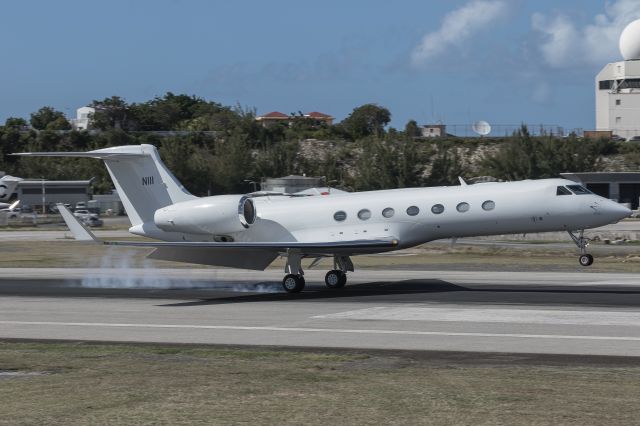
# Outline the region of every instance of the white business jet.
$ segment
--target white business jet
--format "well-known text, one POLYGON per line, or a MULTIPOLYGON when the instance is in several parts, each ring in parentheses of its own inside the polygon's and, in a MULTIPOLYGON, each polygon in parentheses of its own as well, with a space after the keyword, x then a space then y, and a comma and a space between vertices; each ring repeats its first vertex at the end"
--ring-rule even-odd
MULTIPOLYGON (((132 224, 130 233, 162 241, 156 242, 100 242, 104 244, 155 248, 149 258, 248 269, 263 270, 279 256, 286 257, 285 276, 282 283, 286 292, 299 292, 306 286, 300 260, 333 257, 333 269, 326 274, 325 283, 330 288, 342 288, 346 282, 346 272, 355 270, 350 256, 404 249, 438 239, 556 231, 567 231, 580 251, 579 264, 589 267, 594 257, 586 252, 588 240, 583 234, 584 230, 616 222, 630 215, 629 209, 615 202, 596 195, 571 180, 550 179, 468 185, 461 179, 460 186, 401 189, 309 196, 271 195, 221 195, 198 198, 187 191, 163 164, 155 147, 150 145, 113 147, 86 152, 48 152, 15 154, 25 156, 89 157, 104 161, 132 224)), ((98 240, 62 206, 67 223, 78 239, 98 240)))

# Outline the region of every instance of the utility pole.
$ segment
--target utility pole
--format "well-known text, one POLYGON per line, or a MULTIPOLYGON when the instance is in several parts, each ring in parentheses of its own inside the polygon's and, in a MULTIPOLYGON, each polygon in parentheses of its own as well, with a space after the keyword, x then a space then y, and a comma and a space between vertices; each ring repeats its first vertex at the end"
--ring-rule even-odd
POLYGON ((44 177, 41 178, 42 186, 42 214, 45 215, 46 213, 46 202, 45 185, 45 181, 44 177))

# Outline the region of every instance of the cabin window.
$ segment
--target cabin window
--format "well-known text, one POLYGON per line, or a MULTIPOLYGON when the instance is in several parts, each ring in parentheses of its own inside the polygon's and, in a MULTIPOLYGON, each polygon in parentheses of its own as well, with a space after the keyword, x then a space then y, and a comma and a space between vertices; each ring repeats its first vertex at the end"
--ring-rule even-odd
POLYGON ((395 212, 393 208, 387 207, 389 208, 385 208, 382 212, 383 217, 388 218, 390 218, 394 216, 395 212))
POLYGON ((456 207, 457 211, 462 213, 466 212, 470 209, 470 205, 469 204, 465 202, 460 202, 456 207))
POLYGON ((441 204, 434 204, 431 209, 432 213, 436 214, 440 214, 444 212, 445 209, 443 205, 441 204))
POLYGON ((416 206, 411 206, 407 208, 406 213, 410 216, 416 216, 419 212, 419 208, 416 206))
POLYGON ((371 211, 367 209, 363 209, 359 211, 357 215, 360 220, 366 220, 370 219, 371 215, 371 211))
POLYGON ((342 211, 337 211, 339 212, 334 213, 334 220, 338 221, 339 222, 346 220, 347 216, 346 212, 342 211))
POLYGON ((486 211, 489 211, 494 209, 495 207, 495 202, 491 200, 488 200, 482 203, 482 209, 486 211))
POLYGON ((571 191, 577 195, 584 195, 591 194, 593 193, 580 185, 567 185, 567 186, 571 191))
POLYGON ((569 191, 566 187, 562 186, 558 186, 557 189, 556 195, 560 196, 561 195, 572 195, 571 191, 569 191))

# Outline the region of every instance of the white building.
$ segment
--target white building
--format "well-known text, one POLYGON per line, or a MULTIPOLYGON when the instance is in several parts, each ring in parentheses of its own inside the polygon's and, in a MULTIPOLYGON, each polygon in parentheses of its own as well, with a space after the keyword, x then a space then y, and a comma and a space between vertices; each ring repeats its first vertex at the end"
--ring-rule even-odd
POLYGON ((640 20, 636 20, 628 25, 621 34, 620 41, 620 49, 624 60, 607 64, 597 75, 595 81, 596 116, 596 129, 600 131, 611 131, 613 135, 618 135, 627 139, 640 135, 640 20))
POLYGON ((85 106, 77 109, 77 115, 75 119, 70 120, 71 125, 74 130, 87 130, 89 126, 90 120, 90 114, 95 113, 95 109, 91 107, 85 106))
POLYGON ((429 124, 423 125, 420 129, 422 137, 442 137, 446 136, 446 125, 440 124, 429 124))

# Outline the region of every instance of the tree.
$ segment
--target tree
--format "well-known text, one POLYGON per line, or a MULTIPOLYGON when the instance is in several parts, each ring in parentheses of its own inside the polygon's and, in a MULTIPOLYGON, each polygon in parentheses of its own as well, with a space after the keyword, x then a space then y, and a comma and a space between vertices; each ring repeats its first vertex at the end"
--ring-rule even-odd
POLYGON ((487 158, 484 162, 486 173, 497 178, 508 180, 534 179, 555 177, 564 172, 580 172, 597 170, 601 156, 611 152, 616 146, 609 141, 601 140, 579 140, 574 136, 564 139, 551 136, 545 136, 537 138, 531 137, 525 125, 511 137, 507 143, 503 144, 498 152, 487 158))
POLYGON ((162 97, 157 97, 150 101, 131 105, 132 115, 138 129, 143 130, 177 130, 181 129, 194 131, 219 130, 217 127, 218 121, 224 122, 229 120, 228 114, 233 112, 228 108, 214 102, 209 102, 196 96, 183 94, 176 95, 169 91, 162 97))
POLYGON ((21 128, 27 126, 27 123, 25 119, 16 117, 10 117, 6 119, 5 123, 5 127, 10 128, 21 128))
POLYGON ((130 130, 130 120, 133 118, 130 105, 127 104, 125 100, 117 96, 113 96, 100 101, 94 100, 90 106, 94 108, 96 112, 90 117, 91 127, 102 130, 115 129, 130 130))
POLYGON ((413 120, 409 120, 405 126, 405 133, 407 137, 416 137, 421 136, 421 132, 419 127, 416 121, 412 119, 413 120))
POLYGON ((427 181, 430 186, 451 185, 458 183, 458 177, 464 176, 466 169, 464 165, 463 160, 455 146, 449 143, 441 143, 438 147, 432 162, 432 168, 427 181))
POLYGON ((350 115, 346 119, 341 122, 341 125, 354 140, 356 140, 367 136, 374 135, 381 137, 384 132, 384 127, 391 121, 391 114, 389 110, 375 104, 366 104, 354 109, 350 115))
POLYGON ((62 112, 58 111, 51 107, 47 106, 41 108, 36 112, 31 114, 30 123, 32 127, 38 130, 68 130, 71 128, 70 124, 62 112))

